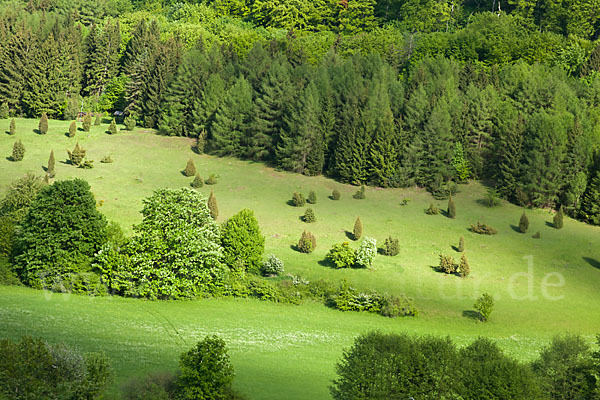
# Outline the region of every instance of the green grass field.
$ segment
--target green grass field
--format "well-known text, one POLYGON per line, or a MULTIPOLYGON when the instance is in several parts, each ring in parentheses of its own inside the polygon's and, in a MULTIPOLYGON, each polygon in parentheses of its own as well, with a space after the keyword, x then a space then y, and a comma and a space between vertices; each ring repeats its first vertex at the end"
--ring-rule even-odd
POLYGON ((42 174, 51 149, 55 151, 57 179, 79 177, 88 181, 106 218, 119 222, 127 233, 141 218, 142 199, 158 188, 188 186, 193 181, 180 173, 190 156, 205 179, 211 172, 219 175, 219 184, 199 189, 206 195, 213 189, 220 207, 219 223, 244 207, 254 210, 266 239, 266 253, 273 253, 285 261, 286 272, 312 279, 347 280, 357 287, 410 296, 422 313, 417 318, 389 319, 375 315, 334 311, 320 304, 282 305, 242 299, 220 299, 180 302, 154 302, 116 298, 89 298, 81 296, 51 294, 24 288, 0 287, 0 337, 17 338, 25 333, 40 336, 50 341, 65 341, 87 351, 105 349, 118 373, 112 394, 126 377, 157 369, 174 369, 179 354, 208 332, 222 335, 229 344, 237 374, 236 387, 253 399, 319 399, 328 397, 327 385, 333 376, 335 362, 357 334, 373 329, 422 334, 449 335, 462 345, 479 336, 493 337, 511 356, 530 361, 555 333, 576 332, 591 339, 600 329, 600 229, 566 218, 563 230, 551 228, 552 213, 542 210, 527 210, 531 229, 526 235, 514 231, 523 209, 509 204, 490 209, 480 204, 486 189, 478 183, 462 185, 456 197, 457 219, 426 215, 424 211, 432 201, 444 210, 447 201, 434 201, 426 191, 367 188, 367 199, 357 201, 351 197, 358 188, 321 177, 307 177, 274 170, 259 163, 194 154, 189 139, 161 137, 141 129, 112 136, 105 133, 108 124, 93 128, 89 134, 79 131, 74 139, 66 137, 69 122, 51 121, 48 135, 43 136, 33 133, 38 121, 17 119, 17 136, 5 134, 10 120, 0 120, 0 197, 11 181, 28 172, 42 174), (332 244, 350 240, 345 233, 352 230, 357 215, 364 222, 363 236, 375 237, 380 244, 389 235, 400 238, 401 252, 397 257, 378 256, 371 270, 335 270, 321 263, 332 244), (463 235, 472 273, 466 280, 434 271, 440 251, 461 258, 451 247, 456 246, 463 235), (483 291, 495 295, 496 305, 490 321, 484 324, 463 315, 483 291), (310 189, 316 191, 318 202, 312 206, 318 222, 306 225, 299 218, 305 210, 286 204, 295 190, 307 195, 310 189), (78 141, 94 162, 93 170, 78 169, 65 163, 67 151, 78 141), (292 249, 305 228, 316 235, 318 248, 308 256, 292 249), (468 227, 479 220, 499 230, 496 236, 482 236, 469 232, 468 227), (23 162, 8 161, 15 139, 21 139, 27 149, 23 162), (339 202, 327 198, 335 187, 343 194, 339 202), (101 165, 100 158, 109 154, 115 163, 101 165), (399 205, 404 197, 412 200, 405 206, 399 205), (539 230, 542 239, 531 238, 539 230))

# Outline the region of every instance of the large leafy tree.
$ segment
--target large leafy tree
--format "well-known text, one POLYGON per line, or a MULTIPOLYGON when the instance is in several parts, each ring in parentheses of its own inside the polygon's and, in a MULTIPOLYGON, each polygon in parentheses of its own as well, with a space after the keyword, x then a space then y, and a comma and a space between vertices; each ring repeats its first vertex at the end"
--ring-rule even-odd
POLYGON ((17 255, 15 261, 18 272, 22 281, 35 287, 51 283, 64 274, 89 270, 92 257, 106 241, 106 219, 96 208, 96 202, 87 182, 80 179, 59 181, 42 189, 31 205, 21 225, 16 248, 17 255))

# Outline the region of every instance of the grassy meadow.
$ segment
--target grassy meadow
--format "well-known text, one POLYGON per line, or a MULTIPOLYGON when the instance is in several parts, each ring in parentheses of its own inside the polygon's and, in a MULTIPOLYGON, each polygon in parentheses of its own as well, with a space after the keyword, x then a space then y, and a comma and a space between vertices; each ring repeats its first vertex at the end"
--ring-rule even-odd
POLYGON ((17 338, 24 334, 36 335, 53 342, 64 341, 86 351, 105 349, 112 361, 117 377, 111 393, 115 396, 119 385, 128 377, 152 370, 173 370, 179 354, 205 334, 217 333, 227 340, 237 375, 234 385, 251 399, 328 399, 327 385, 335 374, 335 363, 357 334, 373 329, 421 334, 449 335, 461 344, 483 335, 498 341, 504 350, 522 360, 531 360, 553 335, 568 332, 581 334, 590 339, 600 331, 600 229, 566 218, 563 230, 552 228, 552 213, 545 210, 526 210, 531 225, 527 234, 516 232, 522 208, 506 203, 491 209, 481 205, 486 189, 478 182, 462 185, 456 199, 457 219, 423 213, 431 202, 445 210, 447 201, 436 201, 423 189, 367 189, 364 201, 351 198, 357 188, 323 177, 309 177, 274 170, 260 163, 194 154, 191 139, 162 137, 140 128, 112 136, 106 133, 109 124, 93 126, 90 133, 79 131, 73 139, 66 136, 69 121, 50 121, 48 135, 35 134, 38 120, 16 119, 17 135, 7 135, 10 120, 0 120, 0 197, 12 181, 28 172, 43 174, 51 148, 56 156, 56 179, 81 178, 89 182, 101 212, 131 234, 133 225, 141 221, 142 200, 158 188, 189 186, 193 178, 185 177, 181 172, 190 156, 204 179, 211 173, 219 175, 218 184, 198 189, 207 196, 213 189, 219 205, 219 223, 243 208, 253 209, 266 239, 265 254, 273 253, 284 261, 286 272, 309 279, 347 280, 356 287, 412 297, 421 314, 415 318, 389 319, 376 315, 335 311, 320 304, 282 305, 246 299, 215 299, 175 302, 156 302, 117 298, 90 298, 83 296, 53 294, 19 287, 0 287, 0 337, 17 338), (349 241, 355 249, 359 245, 348 237, 358 215, 363 223, 363 236, 375 237, 380 245, 387 236, 399 237, 401 252, 397 257, 377 256, 371 270, 335 270, 322 261, 332 244, 349 241), (461 257, 454 249, 461 235, 465 237, 465 249, 472 271, 468 278, 444 275, 434 270, 440 253, 461 257), (309 225, 299 220, 305 209, 287 205, 295 190, 307 195, 310 190, 317 192, 317 204, 311 205, 318 221, 309 225), (468 316, 474 301, 482 292, 492 293, 497 301, 489 322, 481 323, 468 316), (94 161, 94 169, 78 169, 66 163, 67 153, 77 142, 86 150, 88 158, 94 161), (317 237, 317 249, 311 254, 301 254, 293 248, 305 228, 317 237), (467 229, 479 220, 499 230, 497 236, 476 235, 467 229), (23 162, 8 161, 15 140, 21 139, 26 149, 23 162), (335 202, 328 197, 333 189, 341 191, 341 199, 335 202), (99 162, 106 155, 115 161, 107 165, 99 162), (410 199, 407 205, 400 205, 404 198, 410 199), (531 236, 540 231, 540 240, 531 236))

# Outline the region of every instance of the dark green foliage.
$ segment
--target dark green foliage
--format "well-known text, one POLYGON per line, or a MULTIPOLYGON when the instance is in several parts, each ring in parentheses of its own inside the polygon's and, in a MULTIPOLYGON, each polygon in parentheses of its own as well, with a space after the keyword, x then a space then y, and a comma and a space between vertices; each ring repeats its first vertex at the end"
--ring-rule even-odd
POLYGON ((600 225, 600 171, 597 171, 588 185, 582 199, 580 215, 584 220, 595 225, 600 225))
POLYGON ((96 210, 96 202, 87 183, 79 179, 59 181, 42 189, 30 206, 22 223, 17 245, 15 262, 21 281, 38 289, 45 285, 51 285, 54 280, 65 274, 89 271, 91 259, 106 241, 106 221, 103 215, 96 210))
POLYGON ((0 119, 7 119, 9 116, 9 108, 7 103, 5 102, 4 102, 0 104, 0 119))
POLYGON ((213 191, 211 189, 211 192, 207 201, 207 206, 209 210, 211 217, 215 220, 217 219, 219 212, 217 203, 216 198, 214 195, 213 191))
POLYGON ((76 121, 72 121, 70 124, 68 132, 68 136, 70 137, 74 137, 76 135, 77 127, 76 121))
POLYGON ((228 355, 225 342, 216 335, 206 337, 200 341, 191 349, 180 356, 179 365, 179 371, 176 380, 178 399, 187 400, 199 399, 208 400, 226 400, 231 398, 232 386, 234 375, 234 370, 228 355))
POLYGON ((363 229, 362 220, 361 222, 360 217, 357 217, 357 218, 354 225, 353 232, 353 236, 354 240, 359 240, 362 235, 363 229))
POLYGON ((519 223, 519 231, 522 233, 526 233, 529 227, 529 221, 527 216, 524 211, 520 218, 519 223))
POLYGON ((48 130, 48 117, 46 113, 44 112, 43 112, 40 119, 38 126, 38 130, 40 134, 47 134, 48 130))
POLYGON ((541 237, 541 235, 539 231, 535 233, 532 237, 536 239, 540 239, 541 237))
POLYGON ((326 256, 326 259, 332 263, 338 268, 348 268, 353 266, 356 260, 356 255, 355 251, 351 248, 347 242, 340 244, 335 244, 330 250, 326 256))
POLYGON ((489 235, 493 235, 497 233, 497 230, 488 225, 481 223, 478 221, 476 225, 471 225, 471 231, 475 233, 489 235))
POLYGON ((456 216, 456 209, 454 201, 451 195, 450 195, 448 203, 447 214, 448 217, 454 219, 456 216))
POLYGON ((388 256, 394 256, 398 255, 400 250, 399 247, 399 240, 396 238, 392 238, 391 236, 387 238, 386 238, 384 242, 383 248, 381 250, 382 254, 388 256))
POLYGON ((118 128, 117 128, 115 119, 114 118, 112 119, 107 131, 108 133, 114 135, 114 134, 118 133, 118 128))
POLYGON ((112 375, 110 365, 104 353, 89 353, 83 354, 63 344, 51 345, 39 339, 25 336, 18 342, 14 342, 9 339, 0 339, 0 396, 9 399, 40 399, 44 398, 63 399, 94 399, 99 398, 109 382, 112 375))
POLYGON ((315 237, 312 233, 305 231, 302 234, 297 246, 299 251, 303 253, 311 253, 316 247, 316 239, 315 237))
POLYGON ((77 142, 73 150, 74 151, 71 151, 67 150, 70 164, 75 166, 80 167, 84 165, 86 153, 85 149, 81 148, 77 142))
POLYGON ((92 125, 92 115, 91 111, 88 111, 83 118, 82 127, 82 128, 85 132, 89 132, 92 125))
POLYGON ((102 114, 98 113, 97 113, 94 121, 94 125, 97 126, 101 125, 102 119, 102 114))
POLYGON ((365 187, 364 185, 361 185, 361 187, 353 196, 354 199, 364 199, 366 198, 365 187))
POLYGON ((16 140, 13 146, 11 158, 11 161, 22 161, 24 157, 25 152, 25 148, 21 141, 22 140, 16 140))
POLYGON ((195 177, 192 183, 191 182, 191 187, 195 188, 199 188, 203 186, 204 184, 204 182, 200 175, 197 172, 195 176, 195 177))
POLYGON ((223 225, 221 231, 221 241, 224 251, 224 262, 232 269, 241 269, 256 274, 260 271, 264 249, 265 238, 261 235, 260 228, 252 210, 244 209, 239 212, 227 220, 223 225))
POLYGON ((186 166, 183 172, 185 176, 190 177, 195 175, 197 171, 196 168, 194 161, 190 158, 187 162, 186 166))
POLYGON ((387 295, 382 295, 372 291, 360 291, 353 287, 343 280, 335 292, 330 297, 332 305, 337 309, 344 311, 361 311, 375 313, 392 318, 403 316, 414 316, 418 315, 418 311, 412 304, 410 300, 403 296, 399 297, 387 295))
POLYGON ((426 214, 431 215, 435 215, 439 214, 439 210, 432 202, 427 210, 425 210, 425 212, 426 214))
POLYGON ((129 115, 124 119, 124 124, 126 128, 126 130, 131 131, 135 128, 136 124, 136 119, 129 115))
POLYGON ((49 178, 54 178, 56 173, 55 170, 55 159, 53 150, 52 149, 49 157, 46 172, 48 174, 49 178))
POLYGON ((294 191, 292 198, 292 204, 296 207, 302 207, 304 206, 306 202, 304 197, 301 193, 295 192, 294 191))
POLYGON ((303 216, 302 215, 302 220, 307 223, 312 223, 316 222, 316 218, 313 210, 311 209, 313 208, 307 208, 303 216))
POLYGON ((10 135, 15 135, 16 133, 16 123, 14 118, 12 118, 10 123, 9 132, 10 135))
POLYGON ((493 310, 494 305, 494 301, 492 296, 487 293, 483 293, 476 301, 473 306, 475 310, 479 312, 480 320, 484 322, 488 321, 491 314, 493 310))
POLYGON ((459 240, 459 244, 457 248, 457 251, 460 252, 464 252, 465 249, 464 238, 462 235, 459 240))
POLYGON ((308 198, 307 196, 306 202, 310 204, 316 204, 317 200, 317 198, 315 193, 312 189, 309 193, 308 198))
POLYGON ((457 271, 460 276, 464 278, 468 276, 471 272, 469 264, 465 254, 464 253, 461 257, 460 263, 458 266, 457 271))
POLYGON ((457 264, 452 256, 449 256, 441 254, 439 256, 440 262, 439 260, 438 270, 447 274, 452 274, 456 272, 457 272, 459 265, 457 264))
POLYGON ((562 229, 564 222, 563 224, 564 215, 562 206, 561 205, 553 218, 553 224, 554 228, 558 229, 562 229))
POLYGON ((339 191, 336 189, 335 188, 332 192, 332 194, 331 198, 334 200, 339 200, 341 196, 339 191))
POLYGON ((205 180, 205 184, 209 185, 213 185, 217 184, 217 176, 214 174, 210 174, 208 178, 205 180))

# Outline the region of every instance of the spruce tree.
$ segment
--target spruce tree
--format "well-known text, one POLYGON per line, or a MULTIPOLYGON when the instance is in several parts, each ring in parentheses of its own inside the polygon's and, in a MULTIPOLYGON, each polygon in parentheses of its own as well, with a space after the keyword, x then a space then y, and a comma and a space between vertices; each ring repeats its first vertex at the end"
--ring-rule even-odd
POLYGON ((310 204, 316 204, 317 200, 315 192, 312 189, 309 193, 309 194, 306 201, 310 204))
POLYGON ((21 141, 22 140, 18 140, 14 143, 13 147, 11 160, 14 161, 19 161, 23 160, 24 155, 25 151, 25 148, 21 141))
POLYGON ((190 177, 195 175, 197 171, 193 160, 190 158, 188 161, 184 170, 184 175, 190 177))
POLYGON ((465 248, 464 242, 464 238, 462 235, 459 240, 458 251, 459 252, 464 252, 465 248))
POLYGON ((70 124, 68 134, 69 137, 74 137, 76 134, 77 126, 76 121, 72 121, 70 124))
POLYGON ((303 253, 311 253, 316 247, 316 239, 312 233, 305 231, 302 234, 297 246, 298 250, 303 253))
POLYGON ((454 219, 456 216, 456 209, 454 201, 452 197, 452 195, 450 195, 449 198, 447 212, 447 216, 450 218, 454 219))
POLYGON ((16 133, 16 122, 14 118, 12 118, 10 123, 9 134, 11 135, 15 135, 16 133))
POLYGON ((353 232, 353 236, 354 240, 359 240, 362 235, 363 230, 363 226, 359 216, 357 218, 354 225, 353 232))
POLYGON ((71 165, 75 165, 75 166, 79 167, 83 164, 85 157, 86 154, 86 150, 81 148, 77 142, 73 150, 74 151, 71 151, 67 150, 69 158, 71 165))
POLYGON ((130 115, 126 117, 125 116, 124 122, 126 129, 126 130, 131 131, 135 128, 136 124, 136 122, 135 118, 130 115))
POLYGON ((217 218, 219 213, 216 198, 213 193, 212 189, 207 202, 207 205, 210 211, 211 216, 215 221, 217 218))
POLYGON ((461 257, 460 263, 458 267, 458 272, 461 277, 467 277, 470 273, 470 267, 467 259, 465 254, 464 253, 461 257))
POLYGON ((596 225, 600 225, 600 171, 597 171, 590 181, 582 198, 580 213, 580 217, 589 223, 596 225))
POLYGON ((47 134, 48 130, 48 117, 46 113, 47 112, 43 112, 40 119, 38 126, 38 130, 40 134, 47 134))
POLYGON ((554 215, 553 220, 553 224, 554 228, 558 229, 562 229, 563 227, 563 221, 564 215, 562 206, 559 206, 558 212, 554 215))
POLYGON ((529 225, 529 221, 527 216, 524 211, 522 215, 520 218, 519 225, 519 229, 521 233, 526 233, 528 229, 529 225))
POLYGON ((92 120, 91 111, 88 111, 85 115, 83 119, 82 127, 85 132, 89 132, 92 125, 92 120))
POLYGON ((113 118, 110 124, 107 132, 112 135, 118 133, 118 129, 116 125, 116 120, 113 118))
POLYGON ((307 208, 302 218, 303 221, 307 223, 311 223, 316 222, 316 218, 313 210, 311 209, 313 208, 307 208))
POLYGON ((46 171, 48 175, 50 178, 54 178, 55 174, 55 159, 54 154, 52 149, 49 157, 48 164, 46 171))
POLYGON ((204 184, 203 180, 199 174, 197 172, 191 185, 194 188, 199 188, 203 186, 204 184))

